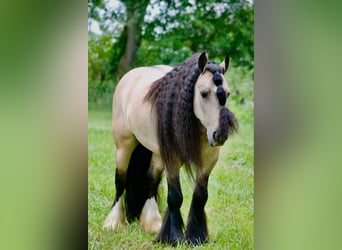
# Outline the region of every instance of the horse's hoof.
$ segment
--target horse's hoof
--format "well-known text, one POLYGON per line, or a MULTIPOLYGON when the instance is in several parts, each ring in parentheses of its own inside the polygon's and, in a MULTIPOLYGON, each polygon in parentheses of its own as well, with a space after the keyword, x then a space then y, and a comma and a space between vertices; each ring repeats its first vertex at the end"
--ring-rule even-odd
POLYGON ((121 197, 119 200, 111 210, 108 215, 106 219, 103 224, 102 229, 108 229, 113 230, 117 228, 117 227, 124 226, 125 224, 125 217, 123 213, 122 204, 122 202, 121 197))
POLYGON ((209 239, 208 237, 206 238, 187 238, 185 242, 187 245, 196 246, 201 245, 207 243, 208 243, 209 239))
POLYGON ((144 224, 140 223, 140 225, 144 230, 146 232, 150 234, 155 234, 159 233, 162 225, 162 221, 157 219, 156 219, 148 224, 144 224))
POLYGON ((155 200, 155 198, 151 198, 146 201, 141 213, 139 221, 139 225, 145 230, 145 232, 153 234, 155 233, 159 233, 161 229, 162 223, 162 219, 158 210, 158 206, 155 200))
POLYGON ((159 243, 160 244, 165 244, 173 246, 171 247, 176 247, 177 245, 182 244, 185 242, 185 238, 184 237, 176 238, 171 238, 173 239, 167 238, 162 238, 158 237, 157 239, 152 242, 155 244, 159 243))
POLYGON ((110 218, 109 214, 107 218, 104 222, 102 228, 102 230, 115 230, 117 228, 125 226, 125 223, 123 219, 122 218, 116 219, 118 218, 110 218))

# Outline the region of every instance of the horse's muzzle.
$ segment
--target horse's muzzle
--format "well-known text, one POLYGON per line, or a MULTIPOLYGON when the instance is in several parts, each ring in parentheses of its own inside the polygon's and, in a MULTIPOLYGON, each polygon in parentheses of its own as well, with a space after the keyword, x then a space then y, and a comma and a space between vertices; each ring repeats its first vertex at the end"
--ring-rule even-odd
POLYGON ((222 134, 217 131, 214 131, 213 134, 212 139, 213 137, 213 143, 209 144, 214 147, 215 146, 222 146, 224 144, 228 137, 228 133, 226 133, 222 134))

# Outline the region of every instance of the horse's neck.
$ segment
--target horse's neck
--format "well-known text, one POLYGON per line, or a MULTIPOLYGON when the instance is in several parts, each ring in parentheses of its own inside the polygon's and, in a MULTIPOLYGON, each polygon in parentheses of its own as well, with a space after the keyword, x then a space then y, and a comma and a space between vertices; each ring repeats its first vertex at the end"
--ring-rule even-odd
POLYGON ((201 138, 201 144, 206 143, 208 143, 207 135, 207 131, 205 127, 201 124, 200 136, 201 138))

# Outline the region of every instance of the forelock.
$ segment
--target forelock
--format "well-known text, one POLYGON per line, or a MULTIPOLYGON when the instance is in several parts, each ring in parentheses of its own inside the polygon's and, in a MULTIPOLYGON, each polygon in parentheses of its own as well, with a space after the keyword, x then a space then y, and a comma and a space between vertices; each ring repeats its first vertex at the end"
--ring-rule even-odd
POLYGON ((225 106, 226 102, 226 95, 224 90, 222 86, 219 86, 217 89, 216 94, 218 98, 219 102, 221 106, 225 106))
POLYGON ((224 71, 224 69, 220 66, 216 64, 210 63, 209 62, 205 69, 207 70, 213 74, 213 80, 214 84, 218 87, 216 93, 218 100, 221 106, 225 106, 226 102, 226 95, 224 90, 222 86, 223 82, 222 75, 224 71))
POLYGON ((224 69, 220 66, 216 64, 210 63, 208 63, 207 67, 206 65, 206 70, 207 70, 213 74, 213 81, 216 86, 218 86, 222 85, 223 79, 222 80, 222 75, 224 71, 224 69))

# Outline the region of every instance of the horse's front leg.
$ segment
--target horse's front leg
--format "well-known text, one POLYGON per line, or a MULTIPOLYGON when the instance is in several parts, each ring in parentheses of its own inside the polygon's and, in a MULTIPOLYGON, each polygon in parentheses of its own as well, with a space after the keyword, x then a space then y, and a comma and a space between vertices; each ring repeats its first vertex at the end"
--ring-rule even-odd
POLYGON ((181 216, 180 210, 183 200, 179 176, 179 167, 176 172, 171 174, 167 172, 168 193, 167 200, 168 206, 161 230, 156 240, 158 242, 171 244, 176 246, 177 242, 184 241, 184 236, 183 231, 184 225, 183 220, 181 216))
POLYGON ((195 190, 193 194, 189 215, 188 222, 186 230, 186 239, 188 243, 195 245, 201 244, 208 241, 208 232, 205 212, 204 208, 208 198, 208 193, 207 189, 208 181, 209 176, 201 176, 197 177, 195 190))
POLYGON ((208 198, 208 182, 210 173, 214 166, 217 160, 218 156, 218 149, 213 149, 215 150, 210 149, 204 161, 206 167, 197 168, 196 184, 192 199, 186 230, 186 241, 191 244, 198 245, 204 243, 208 241, 208 233, 206 217, 204 208, 208 198))

